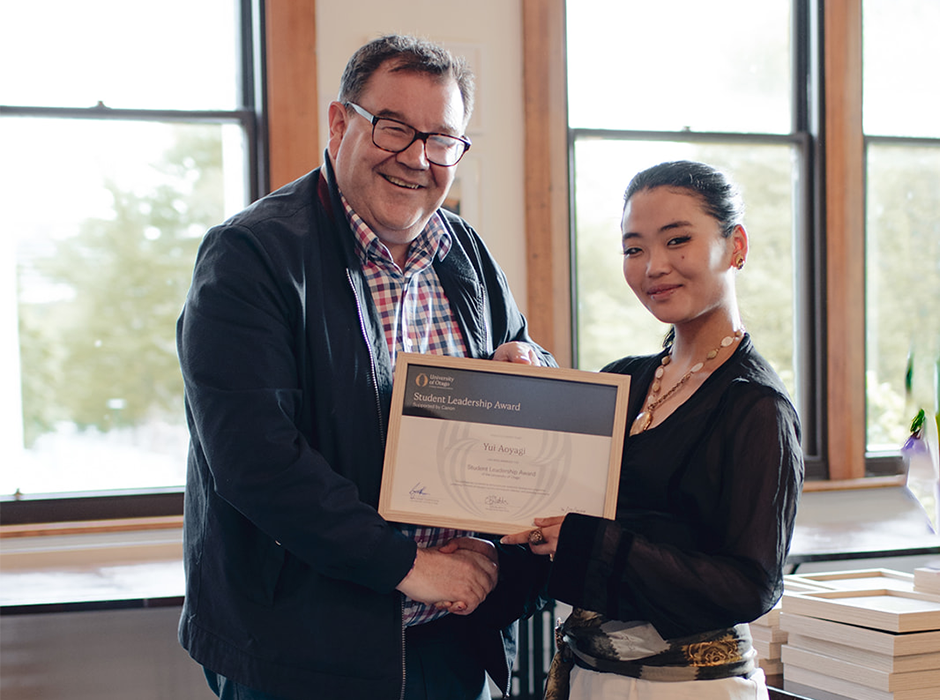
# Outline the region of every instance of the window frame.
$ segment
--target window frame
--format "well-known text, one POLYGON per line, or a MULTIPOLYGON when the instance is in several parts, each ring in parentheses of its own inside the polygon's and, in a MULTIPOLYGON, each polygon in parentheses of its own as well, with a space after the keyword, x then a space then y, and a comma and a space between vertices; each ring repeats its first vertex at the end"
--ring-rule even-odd
MULTIPOLYGON (((900 456, 874 456, 865 454, 864 309, 855 309, 855 300, 864 294, 864 254, 845 257, 845 251, 864 251, 864 163, 867 144, 883 137, 864 137, 861 122, 861 0, 793 0, 795 30, 808 49, 795 55, 795 75, 806 79, 805 87, 794 94, 795 131, 807 134, 806 182, 797 195, 808 197, 815 206, 800 208, 801 225, 811 232, 797 249, 796 264, 807 272, 796 321, 800 342, 795 350, 805 396, 814 398, 801 408, 806 441, 807 489, 849 488, 903 483, 900 456)), ((565 0, 521 0, 524 68, 527 315, 532 331, 564 366, 571 366, 574 348, 571 301, 573 294, 569 151, 565 79, 565 0)), ((253 198, 299 176, 319 160, 314 0, 242 0, 242 41, 254 48, 250 55, 243 51, 242 79, 250 76, 251 88, 245 87, 246 107, 234 119, 251 118, 257 143, 251 168, 253 198), (264 40, 276 34, 278 42, 264 40)), ((163 490, 105 492, 0 498, 0 524, 171 515, 182 513, 182 488, 163 490)), ((190 113, 182 120, 217 119, 214 112, 190 113)), ((135 110, 112 110, 114 118, 133 118, 135 110)), ((29 108, 0 106, 0 117, 29 108)), ((91 119, 102 115, 77 110, 91 119)))
MULTIPOLYGON (((260 0, 238 0, 238 29, 241 49, 238 70, 239 107, 231 110, 182 110, 110 108, 102 104, 88 108, 0 105, 0 118, 20 117, 107 121, 131 121, 167 123, 238 124, 243 131, 246 144, 246 191, 252 201, 268 189, 269 178, 266 103, 263 90, 265 66, 264 13, 260 0)), ((156 487, 148 489, 5 495, 0 496, 0 526, 69 521, 110 520, 146 517, 180 516, 183 511, 183 485, 176 487, 156 487)))
MULTIPOLYGON (((794 193, 796 227, 800 232, 810 230, 805 221, 813 215, 802 202, 813 201, 810 194, 815 178, 813 171, 813 151, 815 139, 806 130, 796 130, 788 134, 683 131, 675 132, 619 130, 584 128, 570 128, 568 132, 568 162, 574 164, 576 143, 581 139, 646 142, 655 141, 696 144, 765 145, 789 146, 799 154, 801 175, 798 188, 794 193)), ((796 350, 794 359, 799 368, 799 391, 804 400, 798 408, 803 426, 803 443, 808 475, 819 476, 822 470, 821 461, 817 457, 821 451, 819 445, 823 433, 817 418, 818 414, 813 388, 819 369, 814 361, 815 353, 801 344, 796 350)), ((808 244, 807 235, 798 236, 794 259, 794 267, 802 271, 794 290, 795 304, 798 310, 794 318, 794 324, 801 336, 806 332, 801 329, 805 320, 814 321, 821 312, 814 293, 819 250, 808 244)), ((574 184, 572 177, 570 197, 572 216, 571 282, 573 291, 577 289, 577 268, 574 235, 576 214, 574 184)), ((577 331, 571 332, 571 353, 573 360, 579 357, 577 331)), ((572 303, 572 329, 578 328, 577 305, 572 303)), ((812 349, 813 343, 808 341, 807 346, 812 349)))
MULTIPOLYGON (((865 309, 856 300, 864 297, 865 262, 864 157, 866 143, 862 133, 862 41, 861 0, 792 0, 794 56, 793 132, 783 137, 800 148, 804 158, 796 224, 799 230, 795 262, 803 273, 797 290, 796 359, 800 370, 807 490, 864 487, 905 483, 900 454, 866 454, 865 377, 865 309)), ((547 153, 562 148, 570 159, 574 133, 597 135, 593 130, 567 130, 564 75, 551 75, 552 54, 565 54, 565 0, 523 0, 526 89, 527 177, 539 188, 551 172, 550 184, 567 183, 566 224, 560 227, 552 209, 541 202, 527 208, 527 231, 529 239, 528 313, 534 337, 553 339, 555 356, 569 364, 575 355, 574 322, 573 180, 568 159, 563 170, 547 153), (570 295, 568 321, 546 320, 566 283, 570 295), (568 346, 559 344, 559 326, 567 330, 568 346), (561 143, 556 130, 561 121, 567 138, 561 143), (543 276, 556 274, 550 287, 543 276)), ((754 135, 692 134, 696 138, 744 142, 754 135)), ((633 132, 630 137, 682 139, 681 133, 633 132)))
MULTIPOLYGON (((575 164, 575 144, 580 139, 604 139, 620 141, 663 141, 700 144, 759 145, 782 145, 791 147, 798 153, 800 178, 794 197, 796 240, 793 266, 801 271, 794 289, 796 311, 794 325, 798 338, 806 339, 795 347, 794 361, 799 369, 799 393, 802 399, 799 409, 803 430, 803 445, 808 479, 825 478, 826 466, 822 456, 825 432, 815 387, 823 370, 817 361, 818 319, 823 317, 825 304, 821 303, 819 270, 823 251, 813 244, 817 238, 811 232, 819 229, 817 199, 813 194, 820 175, 816 166, 820 155, 820 134, 811 127, 818 122, 819 97, 810 92, 818 83, 818 65, 812 50, 813 24, 808 1, 794 0, 791 4, 792 17, 791 38, 792 48, 791 133, 663 131, 568 128, 568 161, 575 164)), ((573 296, 578 286, 575 245, 574 176, 570 181, 571 221, 571 273, 573 296)), ((578 358, 577 334, 575 330, 571 333, 572 357, 578 358)), ((572 328, 577 329, 577 305, 572 303, 572 328)))

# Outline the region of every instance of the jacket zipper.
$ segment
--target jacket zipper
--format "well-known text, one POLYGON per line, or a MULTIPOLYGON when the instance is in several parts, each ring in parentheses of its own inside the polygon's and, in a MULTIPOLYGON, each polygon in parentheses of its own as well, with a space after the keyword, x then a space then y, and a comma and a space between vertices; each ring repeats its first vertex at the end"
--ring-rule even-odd
POLYGON ((406 628, 404 622, 404 596, 400 594, 401 620, 401 656, 402 676, 400 692, 400 700, 404 700, 407 680, 406 657, 406 628))
MULTIPOLYGON (((376 403, 380 436, 383 444, 385 440, 385 431, 382 422, 382 414, 381 403, 376 375, 377 371, 376 361, 364 320, 361 300, 357 292, 356 286, 353 282, 351 273, 347 267, 347 278, 356 301, 357 312, 360 324, 360 329, 366 344, 370 359, 372 371, 372 377, 376 403)), ((401 673, 400 700, 404 700, 406 687, 406 630, 404 622, 404 596, 399 593, 400 603, 401 645, 401 673)))
MULTIPOLYGON (((385 431, 381 421, 382 410, 376 375, 377 370, 376 361, 363 316, 362 302, 358 294, 349 269, 347 267, 347 278, 356 302, 357 312, 360 324, 360 329, 368 350, 372 371, 373 387, 375 395, 380 435, 383 442, 385 441, 385 431)), ((402 678, 400 694, 400 700, 404 700, 406 685, 406 630, 404 622, 404 596, 400 596, 401 610, 401 658, 402 678)), ((484 347, 488 346, 489 326, 484 323, 483 333, 484 337, 484 347)), ((510 673, 507 688, 502 690, 504 698, 508 698, 510 694, 512 681, 510 673)))
POLYGON ((372 376, 378 419, 378 425, 382 442, 386 439, 385 431, 382 421, 382 412, 381 403, 377 381, 377 365, 370 339, 367 331, 363 315, 362 302, 357 292, 356 286, 353 282, 350 270, 347 267, 347 278, 356 302, 357 312, 360 323, 360 329, 368 351, 372 370, 372 376))

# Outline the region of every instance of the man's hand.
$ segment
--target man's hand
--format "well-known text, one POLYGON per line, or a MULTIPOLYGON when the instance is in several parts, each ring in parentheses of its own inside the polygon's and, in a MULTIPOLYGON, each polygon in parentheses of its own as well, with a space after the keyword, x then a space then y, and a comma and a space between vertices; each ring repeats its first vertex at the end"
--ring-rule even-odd
MULTIPOLYGON (((451 540, 438 549, 443 553, 453 553, 460 549, 465 549, 479 553, 490 559, 497 568, 498 576, 498 555, 492 542, 483 539, 472 537, 462 537, 451 540)), ((461 600, 455 601, 438 601, 435 606, 456 614, 469 614, 473 610, 468 608, 467 603, 461 600)))
POLYGON ((486 556, 498 567, 498 556, 494 544, 488 540, 474 537, 459 537, 451 540, 439 548, 442 553, 451 553, 455 552, 459 549, 466 549, 477 552, 486 556))
POLYGON ((415 601, 431 604, 438 604, 454 613, 467 614, 473 612, 495 586, 498 579, 498 566, 495 560, 495 549, 492 544, 468 538, 461 538, 446 545, 447 549, 441 548, 418 548, 413 569, 398 585, 397 589, 415 601), (485 546, 493 550, 491 554, 485 553, 485 546))
POLYGON ((492 359, 498 361, 510 362, 540 366, 542 363, 538 353, 530 344, 517 341, 505 343, 497 348, 492 359))

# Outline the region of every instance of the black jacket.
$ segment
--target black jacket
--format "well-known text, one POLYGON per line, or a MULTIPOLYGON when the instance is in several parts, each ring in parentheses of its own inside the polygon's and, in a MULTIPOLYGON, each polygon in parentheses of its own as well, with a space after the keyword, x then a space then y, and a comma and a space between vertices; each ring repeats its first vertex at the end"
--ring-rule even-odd
MULTIPOLYGON (((186 595, 180 626, 180 642, 199 663, 242 684, 289 698, 325 697, 338 698, 398 698, 403 684, 401 596, 395 589, 414 561, 416 544, 376 514, 393 378, 384 333, 354 251, 354 244, 328 164, 275 192, 206 234, 197 258, 192 285, 178 325, 178 349, 185 386, 186 410, 191 436, 185 504, 184 551, 186 595)), ((434 265, 473 357, 489 357, 501 343, 516 340, 531 342, 503 274, 476 233, 460 218, 442 211, 454 243, 447 257, 434 265)), ((478 613, 460 620, 474 637, 490 675, 505 689, 515 649, 514 618, 530 610, 515 605, 530 593, 518 578, 515 589, 501 583, 478 613)), ((501 566, 505 578, 530 558, 524 548, 502 549, 501 566)))

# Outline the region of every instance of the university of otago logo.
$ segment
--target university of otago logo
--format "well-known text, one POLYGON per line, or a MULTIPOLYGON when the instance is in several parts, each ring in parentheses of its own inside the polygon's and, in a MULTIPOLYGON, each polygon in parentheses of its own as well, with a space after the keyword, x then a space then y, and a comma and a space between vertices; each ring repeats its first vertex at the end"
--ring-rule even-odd
POLYGON ((445 389, 449 390, 453 388, 454 376, 439 374, 432 371, 431 373, 420 372, 414 376, 413 380, 416 386, 420 388, 437 389, 445 389))

